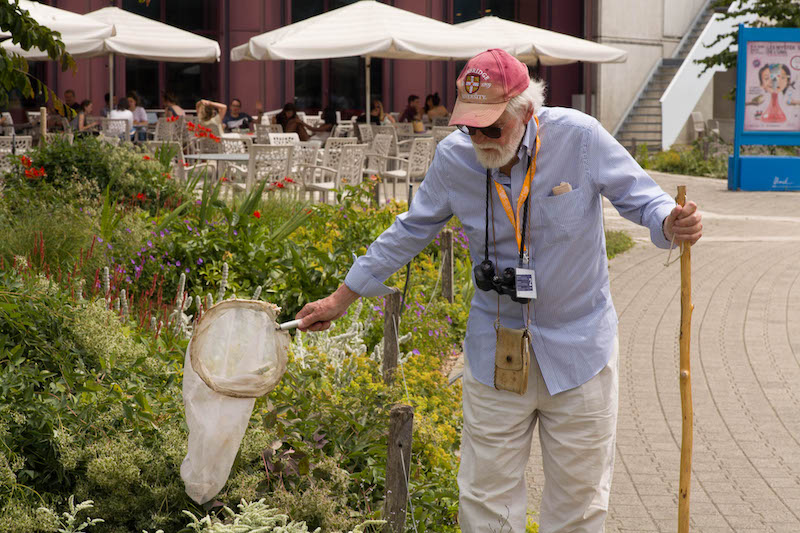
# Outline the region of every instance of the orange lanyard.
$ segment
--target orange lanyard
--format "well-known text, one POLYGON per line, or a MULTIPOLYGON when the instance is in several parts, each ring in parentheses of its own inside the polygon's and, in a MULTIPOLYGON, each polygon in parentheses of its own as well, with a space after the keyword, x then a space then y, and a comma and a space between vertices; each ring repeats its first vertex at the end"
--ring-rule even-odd
POLYGON ((515 229, 515 237, 518 246, 518 250, 523 250, 523 243, 521 242, 522 222, 520 215, 520 210, 531 191, 531 184, 536 171, 536 163, 540 146, 538 117, 534 117, 537 126, 537 130, 535 142, 536 146, 533 160, 529 166, 517 203, 516 212, 516 217, 512 208, 511 203, 503 187, 495 181, 494 182, 501 203, 512 225, 515 229))

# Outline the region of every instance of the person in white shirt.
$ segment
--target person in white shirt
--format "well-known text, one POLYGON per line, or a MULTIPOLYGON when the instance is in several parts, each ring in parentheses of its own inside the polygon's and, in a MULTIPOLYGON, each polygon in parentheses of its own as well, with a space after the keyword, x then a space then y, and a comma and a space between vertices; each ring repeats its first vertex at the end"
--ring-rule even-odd
POLYGON ((133 129, 133 112, 129 110, 128 99, 124 97, 119 99, 116 109, 110 111, 109 116, 110 119, 123 119, 127 120, 127 126, 124 132, 119 132, 120 136, 123 140, 130 140, 133 129))

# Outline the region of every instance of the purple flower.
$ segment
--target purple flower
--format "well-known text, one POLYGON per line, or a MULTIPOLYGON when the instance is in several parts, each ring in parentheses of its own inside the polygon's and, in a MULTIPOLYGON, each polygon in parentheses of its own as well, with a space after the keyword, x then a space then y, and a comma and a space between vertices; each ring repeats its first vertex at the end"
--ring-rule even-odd
POLYGON ((381 308, 378 305, 374 305, 373 308, 373 310, 380 311, 381 308))
POLYGON ((203 204, 202 203, 202 201, 203 200, 200 199, 196 200, 196 204, 199 205, 203 204))
POLYGON ((160 237, 162 237, 162 239, 165 235, 164 231, 162 230, 160 233, 160 237))
POLYGON ((152 241, 148 240, 147 242, 147 246, 149 247, 153 247, 152 241))
POLYGON ((417 332, 417 327, 413 327, 413 332, 417 332))
POLYGON ((127 283, 131 283, 132 280, 131 279, 129 276, 125 276, 127 277, 125 278, 127 283))
POLYGON ((104 242, 101 236, 100 238, 98 235, 97 239, 99 243, 100 243, 104 242))
POLYGON ((132 233, 132 230, 130 228, 126 228, 126 232, 131 233, 132 233))
POLYGON ((198 258, 197 263, 199 265, 203 264, 203 260, 202 258, 198 258))
POLYGON ((412 349, 412 353, 415 355, 419 355, 421 353, 418 349, 414 349, 413 351, 412 349))
POLYGON ((187 267, 185 270, 186 273, 189 273, 190 271, 189 267, 188 269, 187 267))
POLYGON ((155 258, 151 255, 149 255, 149 260, 151 261, 155 261, 155 258))
POLYGON ((434 334, 433 330, 429 330, 428 333, 429 336, 433 336, 434 334))
POLYGON ((452 324, 452 320, 450 316, 449 318, 449 315, 446 315, 446 319, 449 324, 452 324))
POLYGON ((161 264, 160 267, 162 270, 165 268, 163 264, 161 264))
POLYGON ((192 231, 192 227, 191 226, 187 224, 186 226, 188 230, 189 231, 191 232, 192 231))
POLYGON ((234 230, 233 235, 236 236, 238 235, 238 231, 234 230))
POLYGON ((107 243, 107 247, 108 249, 112 249, 112 245, 109 243, 107 243))
POLYGON ((175 265, 179 267, 181 266, 181 262, 180 261, 176 261, 175 264, 175 265))
POLYGON ((131 264, 134 264, 135 266, 135 262, 134 259, 131 258, 130 260, 131 264))

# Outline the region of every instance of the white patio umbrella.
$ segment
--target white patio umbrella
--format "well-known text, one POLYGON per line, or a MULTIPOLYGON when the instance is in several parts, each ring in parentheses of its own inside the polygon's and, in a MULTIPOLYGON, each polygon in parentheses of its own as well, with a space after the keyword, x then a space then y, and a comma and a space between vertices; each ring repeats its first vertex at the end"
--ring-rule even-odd
MULTIPOLYGON (((113 25, 68 11, 30 0, 19 0, 19 6, 28 12, 33 19, 40 24, 52 30, 60 33, 67 52, 76 58, 97 56, 102 54, 103 50, 104 40, 115 35, 115 29, 113 25)), ((13 44, 10 40, 6 40, 0 45, 11 53, 15 53, 29 60, 49 60, 49 56, 43 51, 35 48, 25 51, 17 44, 13 44)), ((10 33, 2 32, 0 38, 10 37, 10 33)))
POLYGON ((209 63, 219 61, 221 54, 219 44, 215 41, 163 23, 113 7, 107 7, 89 13, 85 16, 102 23, 115 26, 116 33, 113 37, 105 38, 103 52, 109 57, 110 100, 113 104, 114 89, 113 78, 113 61, 115 53, 127 57, 158 61, 196 63, 209 63))
POLYGON ((594 63, 625 62, 627 57, 626 51, 591 41, 491 16, 481 18, 454 25, 476 36, 487 35, 507 39, 515 51, 515 56, 522 62, 532 65, 539 63, 546 66, 564 65, 580 61, 594 63))
POLYGON ((514 52, 508 41, 501 36, 490 36, 472 35, 452 25, 372 0, 361 0, 354 3, 254 37, 244 44, 231 49, 231 61, 252 60, 305 60, 360 56, 365 57, 366 83, 366 114, 370 109, 370 65, 372 57, 403 59, 442 60, 467 59, 489 48, 501 48, 514 52))

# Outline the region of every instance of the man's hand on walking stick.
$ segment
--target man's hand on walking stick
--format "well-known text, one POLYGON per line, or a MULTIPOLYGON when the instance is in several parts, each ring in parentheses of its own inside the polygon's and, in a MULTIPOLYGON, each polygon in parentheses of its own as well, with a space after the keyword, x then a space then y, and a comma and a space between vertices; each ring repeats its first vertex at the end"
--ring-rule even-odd
POLYGON ((694 245, 702 236, 702 215, 695 202, 690 201, 684 206, 676 205, 664 221, 663 226, 663 232, 667 240, 673 240, 677 243, 687 242, 694 245))

